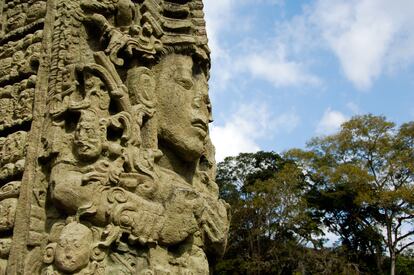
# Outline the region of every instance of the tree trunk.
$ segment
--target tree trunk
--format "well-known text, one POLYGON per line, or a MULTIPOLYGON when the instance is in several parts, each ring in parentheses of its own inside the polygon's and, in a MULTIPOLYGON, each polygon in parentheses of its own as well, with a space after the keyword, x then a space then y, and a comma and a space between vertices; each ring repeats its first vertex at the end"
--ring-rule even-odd
POLYGON ((375 251, 375 257, 378 273, 379 275, 383 275, 384 273, 383 269, 382 268, 383 260, 382 251, 380 246, 377 246, 376 250, 375 251))
POLYGON ((394 251, 390 251, 391 266, 390 271, 390 275, 395 275, 396 258, 396 255, 394 251))
POLYGON ((387 244, 390 256, 390 265, 391 263, 390 270, 390 275, 395 275, 395 271, 396 253, 395 248, 392 236, 393 231, 392 230, 392 217, 389 217, 387 214, 386 218, 387 224, 387 239, 386 244, 387 244))

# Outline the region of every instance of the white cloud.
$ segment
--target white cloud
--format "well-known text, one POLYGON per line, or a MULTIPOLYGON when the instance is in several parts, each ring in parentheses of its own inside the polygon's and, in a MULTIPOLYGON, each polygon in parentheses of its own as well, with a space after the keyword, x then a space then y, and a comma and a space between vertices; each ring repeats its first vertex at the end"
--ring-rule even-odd
MULTIPOLYGON (((256 118, 250 114, 251 110, 251 107, 242 106, 239 110, 231 116, 229 120, 222 126, 218 126, 214 124, 211 127, 210 135, 213 143, 216 148, 216 161, 223 161, 226 156, 235 156, 242 152, 255 152, 261 150, 255 139, 258 135, 258 131, 260 129, 256 123, 256 118)), ((267 117, 267 111, 263 110, 258 115, 263 117, 267 117)))
POLYGON ((409 63, 414 62, 414 33, 412 19, 414 15, 414 0, 397 0, 393 1, 385 0, 318 0, 314 6, 309 18, 311 22, 315 25, 323 38, 339 60, 345 76, 360 90, 366 90, 370 88, 373 82, 391 65, 395 67, 399 64, 407 62, 407 56, 411 59, 409 63), (402 50, 406 55, 401 56, 402 50), (409 41, 411 46, 406 45, 409 41))
POLYGON ((333 134, 334 133, 340 129, 341 124, 347 121, 347 117, 345 115, 338 111, 333 110, 329 107, 325 112, 318 124, 316 129, 316 133, 318 134, 325 135, 333 134))
POLYGON ((237 3, 235 0, 204 0, 204 9, 206 22, 207 32, 209 40, 209 46, 211 49, 213 58, 219 58, 227 55, 226 51, 221 44, 219 36, 221 31, 225 30, 228 25, 232 19, 234 15, 233 11, 234 9, 234 4, 237 3))
POLYGON ((286 51, 287 45, 280 43, 266 43, 256 38, 257 32, 252 32, 255 28, 254 24, 255 20, 261 20, 251 15, 241 15, 240 8, 247 5, 254 5, 265 4, 273 6, 283 6, 285 0, 207 0, 204 3, 206 16, 207 32, 209 39, 209 45, 212 52, 213 80, 223 90, 242 72, 248 73, 254 77, 269 82, 276 87, 285 86, 297 86, 305 84, 319 84, 320 80, 307 72, 305 64, 297 60, 291 60, 288 51, 286 51), (231 33, 237 33, 242 34, 245 39, 237 45, 233 43, 227 44, 223 43, 229 40, 225 37, 231 33))
POLYGON ((300 120, 295 111, 285 113, 275 117, 272 117, 267 106, 258 104, 253 104, 249 105, 243 105, 222 125, 212 124, 210 134, 211 138, 216 148, 216 157, 217 161, 221 161, 228 156, 235 156, 242 152, 255 152, 261 149, 257 141, 259 139, 274 135, 281 132, 291 132, 296 128, 300 120))
POLYGON ((231 53, 228 48, 223 45, 224 40, 223 36, 231 25, 235 15, 235 5, 238 2, 234 0, 204 0, 204 8, 207 32, 209 43, 208 43, 211 50, 212 66, 212 74, 214 81, 218 84, 220 88, 224 89, 229 81, 233 76, 232 69, 231 53))
POLYGON ((305 84, 315 85, 320 84, 319 78, 307 72, 304 65, 300 62, 294 61, 288 59, 284 45, 274 46, 274 49, 257 50, 258 53, 254 53, 242 58, 237 64, 240 70, 249 72, 253 77, 260 78, 269 82, 276 87, 287 86, 297 86, 305 84))
POLYGON ((378 77, 382 70, 383 60, 396 32, 398 27, 393 24, 393 16, 386 11, 381 3, 384 1, 378 0, 346 1, 341 0, 331 1, 322 0, 317 3, 312 19, 320 27, 322 36, 325 38, 331 49, 339 59, 343 70, 347 78, 354 83, 356 87, 363 90, 370 88, 374 79, 378 77))
POLYGON ((229 122, 222 126, 211 126, 211 138, 216 149, 216 158, 217 162, 223 161, 225 157, 230 156, 235 156, 242 152, 256 152, 260 150, 259 145, 255 142, 253 138, 249 137, 249 134, 238 128, 237 122, 229 122))
MULTIPOLYGON (((319 48, 333 53, 339 62, 341 70, 346 78, 359 90, 369 90, 377 79, 385 73, 396 73, 403 68, 414 63, 414 0, 316 0, 312 3, 304 6, 302 13, 287 20, 279 22, 273 35, 273 41, 277 41, 277 47, 266 41, 257 41, 263 45, 270 45, 251 51, 244 51, 233 45, 226 45, 222 42, 229 31, 234 31, 235 26, 249 22, 254 25, 250 18, 239 14, 239 8, 243 5, 252 4, 254 0, 205 0, 205 8, 208 33, 212 50, 213 64, 217 76, 222 83, 226 83, 235 78, 234 67, 235 60, 242 60, 238 64, 243 65, 242 70, 251 74, 255 77, 271 82, 275 86, 285 86, 314 84, 322 82, 310 70, 309 63, 318 62, 311 51, 319 48)), ((283 5, 283 0, 260 0, 259 3, 283 5)), ((249 43, 252 32, 247 32, 245 44, 249 43)))
POLYGON ((204 0, 204 8, 207 31, 209 39, 209 45, 212 51, 213 58, 218 58, 226 55, 226 51, 221 42, 220 36, 229 31, 234 31, 235 23, 239 29, 242 24, 248 24, 247 29, 252 26, 247 17, 241 18, 238 14, 238 9, 242 6, 252 4, 256 5, 260 4, 283 5, 285 0, 204 0))
POLYGON ((414 9, 414 1, 410 0, 316 0, 311 4, 304 6, 302 13, 287 20, 277 23, 276 40, 289 46, 290 54, 295 54, 297 58, 312 59, 316 50, 326 50, 333 53, 339 62, 341 70, 346 78, 359 90, 369 90, 376 79, 385 73, 396 73, 403 68, 414 63, 414 9))

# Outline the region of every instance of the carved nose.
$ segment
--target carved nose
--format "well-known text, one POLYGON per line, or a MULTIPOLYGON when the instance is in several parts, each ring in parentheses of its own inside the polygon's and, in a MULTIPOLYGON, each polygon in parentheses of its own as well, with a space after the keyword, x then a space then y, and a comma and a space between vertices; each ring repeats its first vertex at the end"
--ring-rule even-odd
POLYGON ((201 96, 199 94, 197 97, 196 95, 193 99, 193 104, 192 104, 194 108, 198 109, 202 107, 203 100, 201 96))
POLYGON ((66 259, 71 260, 73 257, 71 251, 68 251, 67 249, 66 254, 66 259))

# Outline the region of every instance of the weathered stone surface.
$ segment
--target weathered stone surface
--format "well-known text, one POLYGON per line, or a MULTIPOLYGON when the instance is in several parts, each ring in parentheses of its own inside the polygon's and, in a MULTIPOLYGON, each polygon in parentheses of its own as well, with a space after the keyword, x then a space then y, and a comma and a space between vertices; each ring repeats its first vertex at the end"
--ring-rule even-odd
POLYGON ((209 263, 224 252, 229 224, 228 205, 218 198, 218 187, 214 181, 215 173, 214 148, 210 141, 208 124, 212 121, 208 89, 210 61, 206 35, 202 0, 0 0, 0 234, 0 274, 209 274, 209 263))

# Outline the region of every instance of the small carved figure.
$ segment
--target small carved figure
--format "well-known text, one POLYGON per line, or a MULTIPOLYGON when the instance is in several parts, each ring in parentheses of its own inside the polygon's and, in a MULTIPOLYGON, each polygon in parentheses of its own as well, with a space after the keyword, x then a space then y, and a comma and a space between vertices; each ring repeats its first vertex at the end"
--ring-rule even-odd
POLYGON ((10 74, 11 77, 18 77, 21 72, 27 67, 28 62, 25 58, 25 55, 23 51, 18 51, 14 53, 13 58, 12 68, 10 74))
POLYGON ((86 267, 89 262, 90 253, 90 249, 92 244, 93 238, 92 233, 89 228, 81 224, 76 223, 72 223, 64 227, 56 247, 55 258, 55 264, 59 270, 66 272, 74 272, 86 267))
POLYGON ((8 58, 1 59, 0 62, 0 78, 3 78, 9 75, 11 71, 12 67, 13 59, 12 57, 6 57, 8 58))
POLYGON ((129 0, 112 0, 100 2, 93 0, 85 0, 80 4, 86 14, 84 19, 87 23, 92 24, 100 31, 101 41, 107 45, 105 51, 108 55, 113 63, 119 66, 124 65, 124 59, 119 57, 121 53, 126 53, 130 58, 136 52, 142 53, 145 58, 153 59, 157 49, 160 49, 161 43, 159 39, 155 38, 154 33, 154 29, 151 24, 156 20, 147 20, 148 17, 153 18, 149 13, 142 17, 142 26, 134 24, 137 21, 141 21, 141 17, 137 20, 137 10, 133 2, 129 0), (114 18, 113 25, 103 14, 111 12, 114 18))
POLYGON ((47 275, 61 274, 60 272, 67 274, 77 274, 81 275, 104 274, 102 271, 103 267, 98 264, 92 253, 95 243, 94 237, 92 231, 86 226, 77 222, 72 222, 63 227, 58 240, 56 243, 49 243, 45 249, 43 257, 43 262, 49 265, 43 269, 42 274, 47 275))
POLYGON ((17 29, 18 28, 23 27, 26 21, 27 16, 25 12, 24 13, 23 5, 18 5, 13 8, 8 10, 7 18, 7 22, 6 33, 17 29))
POLYGON ((77 160, 71 161, 62 161, 56 164, 52 170, 51 179, 54 185, 53 192, 53 197, 58 204, 63 205, 67 213, 81 215, 87 212, 98 225, 109 221, 119 225, 141 242, 146 242, 156 239, 162 217, 163 209, 161 205, 148 201, 132 193, 117 187, 121 174, 124 170, 124 161, 122 157, 116 157, 111 161, 110 156, 106 157, 103 151, 108 152, 111 147, 106 139, 106 119, 99 120, 95 113, 89 110, 83 110, 74 135, 74 150, 77 160), (93 196, 98 192, 102 198, 93 196))
POLYGON ((8 198, 18 198, 18 197, 20 190, 21 182, 19 181, 14 181, 6 184, 1 187, 0 188, 0 200, 2 200, 8 198))
POLYGON ((33 4, 32 3, 28 9, 27 18, 27 23, 31 23, 39 19, 44 17, 46 13, 46 2, 44 1, 39 1, 35 1, 33 4))
POLYGON ((9 161, 11 162, 15 162, 21 159, 24 159, 24 157, 26 146, 27 136, 27 132, 22 131, 18 131, 9 136, 8 137, 4 147, 5 151, 5 154, 10 157, 9 161))
POLYGON ((80 120, 77 126, 74 137, 75 152, 80 160, 83 162, 93 161, 98 159, 103 149, 103 142, 106 137, 106 126, 107 122, 105 118, 101 118, 93 111, 85 110, 81 112, 80 120))
POLYGON ((105 88, 105 84, 99 77, 86 73, 84 78, 86 95, 85 96, 89 102, 90 108, 98 112, 100 117, 107 117, 109 114, 110 99, 109 92, 105 88))
POLYGON ((16 99, 17 103, 13 113, 12 112, 13 119, 18 120, 18 119, 23 120, 31 118, 32 113, 33 95, 34 89, 28 89, 19 92, 17 100, 16 99))
MULTIPOLYGON (((12 242, 12 239, 10 238, 4 238, 0 239, 0 259, 7 259, 9 255, 12 242)), ((1 275, 1 271, 0 273, 1 275)))
POLYGON ((16 208, 17 204, 17 199, 13 198, 10 198, 0 201, 0 232, 8 231, 13 229, 14 225, 16 208))

